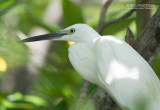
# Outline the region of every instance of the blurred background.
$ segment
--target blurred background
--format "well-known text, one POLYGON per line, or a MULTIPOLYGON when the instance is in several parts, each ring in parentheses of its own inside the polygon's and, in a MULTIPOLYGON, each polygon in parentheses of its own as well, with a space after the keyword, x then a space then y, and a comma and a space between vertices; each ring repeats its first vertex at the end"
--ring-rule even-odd
MULTIPOLYGON (((88 24, 94 28, 97 26, 100 13, 102 6, 103 0, 0 0, 0 110, 86 110, 94 110, 96 109, 93 103, 90 98, 94 92, 97 88, 97 86, 92 84, 89 87, 88 96, 84 102, 85 104, 82 106, 79 105, 79 99, 80 91, 83 81, 82 77, 75 71, 69 61, 68 56, 68 48, 71 42, 63 42, 43 41, 23 44, 17 42, 21 39, 31 36, 54 32, 67 27, 73 24, 80 23, 84 23, 88 24)), ((115 24, 108 26, 103 33, 103 35, 108 35, 112 34, 124 40, 126 33, 126 26, 130 27, 135 37, 136 38, 144 26, 148 22, 147 18, 143 19, 145 15, 137 12, 125 20, 115 24)), ((107 21, 112 20, 118 18, 128 11, 132 5, 138 2, 138 0, 115 0, 111 5, 108 10, 107 15, 105 19, 107 21)), ((160 53, 156 58, 152 66, 158 76, 160 76, 160 53)), ((155 12, 159 4, 158 0, 152 0, 153 8, 146 13, 149 19, 155 12)))

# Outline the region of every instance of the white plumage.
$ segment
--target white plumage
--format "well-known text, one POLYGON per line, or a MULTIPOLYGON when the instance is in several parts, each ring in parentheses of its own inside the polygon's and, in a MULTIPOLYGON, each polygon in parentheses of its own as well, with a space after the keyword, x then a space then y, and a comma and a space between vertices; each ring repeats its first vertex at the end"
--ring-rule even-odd
MULTIPOLYGON (((112 36, 102 36, 95 34, 96 36, 92 35, 93 39, 82 41, 84 42, 77 42, 77 43, 70 46, 69 51, 69 58, 74 68, 87 80, 100 86, 107 91, 116 102, 125 110, 137 110, 139 109, 135 107, 138 107, 142 100, 143 101, 147 101, 146 103, 142 102, 142 103, 146 104, 146 109, 144 110, 160 110, 160 82, 158 78, 152 69, 144 59, 131 47, 126 43, 120 39, 116 37, 112 36)), ((74 25, 73 28, 74 28, 78 31, 79 30, 75 28, 77 27, 82 27, 84 31, 82 36, 78 36, 84 39, 89 36, 85 36, 85 33, 96 33, 92 31, 87 31, 89 27, 86 25, 81 25, 83 24, 79 25, 74 25)))
POLYGON ((73 41, 77 42, 69 47, 69 59, 73 66, 81 76, 85 79, 102 87, 119 105, 123 110, 160 110, 160 82, 158 78, 152 69, 149 65, 135 50, 122 40, 116 37, 112 36, 101 36, 94 30, 89 26, 85 24, 75 24, 65 29, 53 34, 43 35, 38 36, 30 38, 23 40, 23 42, 27 42, 40 40, 49 39, 57 40, 73 41), (143 108, 138 108, 142 106, 143 104, 143 108))

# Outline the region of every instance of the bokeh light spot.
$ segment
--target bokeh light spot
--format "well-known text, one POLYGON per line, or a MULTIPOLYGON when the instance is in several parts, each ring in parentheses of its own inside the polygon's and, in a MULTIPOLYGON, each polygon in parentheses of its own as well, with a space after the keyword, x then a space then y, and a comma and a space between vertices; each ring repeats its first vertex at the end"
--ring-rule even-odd
POLYGON ((5 60, 1 57, 0 58, 0 72, 5 72, 7 69, 7 64, 5 60))

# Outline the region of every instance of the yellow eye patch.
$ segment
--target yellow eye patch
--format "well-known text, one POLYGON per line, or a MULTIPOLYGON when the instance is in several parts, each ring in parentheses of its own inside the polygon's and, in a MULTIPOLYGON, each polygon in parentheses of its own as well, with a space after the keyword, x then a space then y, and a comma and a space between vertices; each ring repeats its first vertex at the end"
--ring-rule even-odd
POLYGON ((68 41, 68 45, 71 45, 75 43, 76 42, 68 41))

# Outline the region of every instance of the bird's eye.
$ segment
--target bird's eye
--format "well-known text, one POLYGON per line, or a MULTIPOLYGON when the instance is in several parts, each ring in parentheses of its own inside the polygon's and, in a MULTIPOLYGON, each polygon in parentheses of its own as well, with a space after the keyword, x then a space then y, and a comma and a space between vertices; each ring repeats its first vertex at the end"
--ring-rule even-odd
POLYGON ((75 32, 75 29, 73 28, 71 28, 70 31, 71 34, 75 32))

